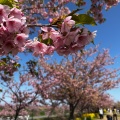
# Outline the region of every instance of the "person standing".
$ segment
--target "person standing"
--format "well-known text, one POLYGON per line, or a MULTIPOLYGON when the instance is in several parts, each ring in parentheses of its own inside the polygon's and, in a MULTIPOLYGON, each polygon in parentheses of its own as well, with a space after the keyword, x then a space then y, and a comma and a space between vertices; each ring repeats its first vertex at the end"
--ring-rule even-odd
POLYGON ((111 108, 109 108, 106 114, 107 120, 112 120, 113 113, 111 108))
POLYGON ((101 108, 99 108, 99 113, 100 119, 103 119, 103 109, 101 108))
POLYGON ((113 109, 113 120, 118 120, 117 117, 117 110, 115 106, 113 109))

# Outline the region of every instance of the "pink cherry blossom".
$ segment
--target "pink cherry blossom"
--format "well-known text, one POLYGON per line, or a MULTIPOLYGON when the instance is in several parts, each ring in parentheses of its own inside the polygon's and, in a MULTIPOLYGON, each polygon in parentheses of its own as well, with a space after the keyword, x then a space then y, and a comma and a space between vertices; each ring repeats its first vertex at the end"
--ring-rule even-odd
POLYGON ((6 41, 3 47, 5 54, 7 54, 12 51, 12 50, 14 47, 14 45, 12 41, 11 40, 7 40, 9 41, 6 41))
MULTIPOLYGON (((49 47, 43 43, 42 43, 38 41, 28 41, 30 42, 26 43, 26 48, 31 49, 33 52, 34 57, 35 56, 44 55, 46 53, 51 52, 51 51, 47 51, 49 47)), ((52 48, 50 49, 52 50, 52 48)))
POLYGON ((0 24, 5 20, 8 18, 8 14, 10 13, 10 10, 8 6, 4 6, 0 4, 0 24))
POLYGON ((66 55, 70 54, 70 53, 69 49, 65 46, 63 47, 62 47, 58 49, 56 49, 57 53, 60 55, 66 55))
POLYGON ((75 21, 70 19, 73 17, 71 16, 69 16, 65 18, 63 23, 62 24, 61 31, 62 33, 67 32, 71 31, 70 30, 73 26, 74 24, 75 26, 75 21))
POLYGON ((47 50, 46 50, 45 54, 49 55, 53 53, 55 51, 55 47, 53 46, 48 46, 47 50))
POLYGON ((53 19, 51 18, 50 17, 49 22, 52 23, 53 19))
POLYGON ((23 17, 23 13, 21 12, 22 11, 16 8, 12 8, 10 12, 9 16, 12 17, 20 19, 23 17))
POLYGON ((77 29, 76 31, 70 32, 66 33, 68 34, 64 37, 64 44, 66 45, 70 45, 74 40, 78 33, 77 29))
POLYGON ((82 47, 86 45, 92 41, 95 36, 95 34, 93 35, 92 33, 88 33, 90 32, 86 29, 83 29, 82 33, 77 35, 75 39, 75 42, 79 45, 77 46, 82 47))
POLYGON ((52 35, 54 34, 56 34, 54 35, 59 34, 54 28, 50 27, 41 27, 41 29, 44 33, 42 35, 43 40, 46 39, 51 38, 52 35))
POLYGON ((28 26, 24 24, 26 23, 26 17, 24 17, 22 11, 16 8, 9 9, 11 8, 7 7, 9 6, 3 5, 0 4, 0 47, 1 47, 0 51, 0 55, 8 54, 10 53, 14 55, 15 55, 19 52, 23 52, 24 49, 25 51, 24 45, 25 47, 26 40, 28 36, 29 31, 28 30, 26 27, 28 26))
POLYGON ((64 44, 63 37, 61 34, 53 34, 52 33, 51 38, 53 41, 53 43, 56 49, 63 45, 64 44))
POLYGON ((34 50, 33 55, 37 56, 41 54, 44 54, 46 51, 48 47, 48 46, 43 43, 41 43, 37 41, 35 42, 34 43, 34 50))
POLYGON ((19 34, 18 33, 14 41, 16 45, 17 43, 18 47, 21 47, 25 45, 26 40, 28 37, 29 36, 23 33, 19 34))
POLYGON ((23 24, 20 22, 22 21, 16 18, 10 17, 12 18, 9 18, 6 22, 6 26, 9 32, 19 32, 20 29, 23 24))
POLYGON ((81 46, 81 48, 78 43, 75 43, 71 45, 69 49, 70 53, 75 53, 80 50, 84 49, 85 46, 81 46))

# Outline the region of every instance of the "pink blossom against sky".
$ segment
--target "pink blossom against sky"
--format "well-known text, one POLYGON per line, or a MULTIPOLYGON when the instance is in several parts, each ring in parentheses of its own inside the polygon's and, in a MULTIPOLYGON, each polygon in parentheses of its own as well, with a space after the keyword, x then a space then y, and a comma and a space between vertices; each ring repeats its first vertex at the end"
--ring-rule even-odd
MULTIPOLYGON (((104 15, 104 16, 106 19, 105 23, 101 24, 102 25, 98 25, 94 27, 92 27, 88 26, 91 31, 97 30, 97 35, 94 41, 95 45, 100 44, 100 49, 105 48, 109 48, 110 50, 110 55, 113 57, 117 56, 118 57, 115 62, 114 67, 115 68, 120 68, 120 13, 119 15, 120 7, 120 3, 119 5, 112 8, 108 11, 106 12, 105 10, 104 15)), ((120 101, 120 85, 119 87, 108 91, 115 101, 120 101)), ((90 45, 86 46, 88 47, 93 46, 91 43, 90 45)))
MULTIPOLYGON (((103 24, 99 25, 99 24, 96 26, 86 26, 90 29, 89 30, 93 31, 97 30, 97 35, 94 41, 95 45, 99 44, 100 44, 100 49, 105 48, 109 48, 110 50, 111 57, 112 56, 118 56, 114 65, 114 68, 116 68, 120 67, 120 12, 119 14, 120 8, 120 3, 119 5, 112 8, 109 10, 110 11, 104 12, 104 16, 107 20, 103 24)), ((107 92, 110 93, 111 96, 113 96, 114 100, 117 101, 119 100, 120 102, 120 87, 109 91, 107 92)), ((26 64, 24 63, 29 60, 32 57, 30 56, 26 57, 25 58, 23 54, 19 54, 21 61, 22 59, 22 64, 26 64)), ((60 56, 55 52, 52 57, 58 60, 58 62, 61 58, 61 56, 60 56)), ((91 44, 86 47, 94 47, 94 45, 92 44, 91 44)), ((16 74, 16 79, 18 79, 17 76, 16 74)), ((71 5, 71 9, 73 9, 72 7, 71 5)))

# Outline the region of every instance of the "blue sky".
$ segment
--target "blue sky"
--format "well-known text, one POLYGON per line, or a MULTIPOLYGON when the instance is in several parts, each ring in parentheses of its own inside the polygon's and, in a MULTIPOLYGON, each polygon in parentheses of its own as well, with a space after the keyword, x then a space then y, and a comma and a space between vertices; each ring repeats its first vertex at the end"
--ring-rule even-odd
MULTIPOLYGON (((113 67, 116 68, 120 67, 120 3, 119 5, 112 8, 108 11, 105 11, 104 14, 105 19, 106 17, 106 22, 100 25, 98 25, 94 27, 89 27, 91 31, 92 30, 97 30, 97 35, 94 42, 95 42, 96 46, 98 44, 100 44, 100 49, 105 48, 109 48, 110 50, 110 54, 112 57, 117 56, 119 57, 117 58, 113 67)), ((120 101, 120 87, 109 91, 108 91, 115 101, 120 101)))
MULTIPOLYGON (((109 10, 108 11, 104 11, 104 16, 106 19, 105 23, 101 24, 99 24, 96 26, 86 26, 88 27, 90 31, 94 31, 97 30, 97 35, 94 41, 95 45, 100 44, 100 49, 105 48, 109 48, 110 50, 110 54, 112 57, 116 56, 120 56, 120 4, 117 6, 113 7, 109 10)), ((120 86, 119 88, 108 91, 115 101, 120 101, 120 86)), ((116 68, 120 67, 120 57, 118 57, 115 62, 115 63, 113 67, 116 68)), ((52 56, 58 60, 61 58, 57 55, 55 54, 52 56)), ((29 60, 30 58, 30 56, 28 56, 24 59, 29 60)), ((71 9, 74 9, 72 5, 71 9)), ((92 46, 94 45, 90 45, 87 47, 92 46)), ((25 61, 24 62, 25 64, 25 61)))

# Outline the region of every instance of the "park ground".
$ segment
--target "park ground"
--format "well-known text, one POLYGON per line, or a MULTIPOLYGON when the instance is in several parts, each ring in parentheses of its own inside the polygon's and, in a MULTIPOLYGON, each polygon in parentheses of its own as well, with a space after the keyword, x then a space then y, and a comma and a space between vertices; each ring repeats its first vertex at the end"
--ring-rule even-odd
MULTIPOLYGON (((103 118, 103 119, 96 118, 95 120, 107 120, 107 118, 105 114, 103 118)), ((118 120, 120 120, 120 114, 118 114, 118 120)))

